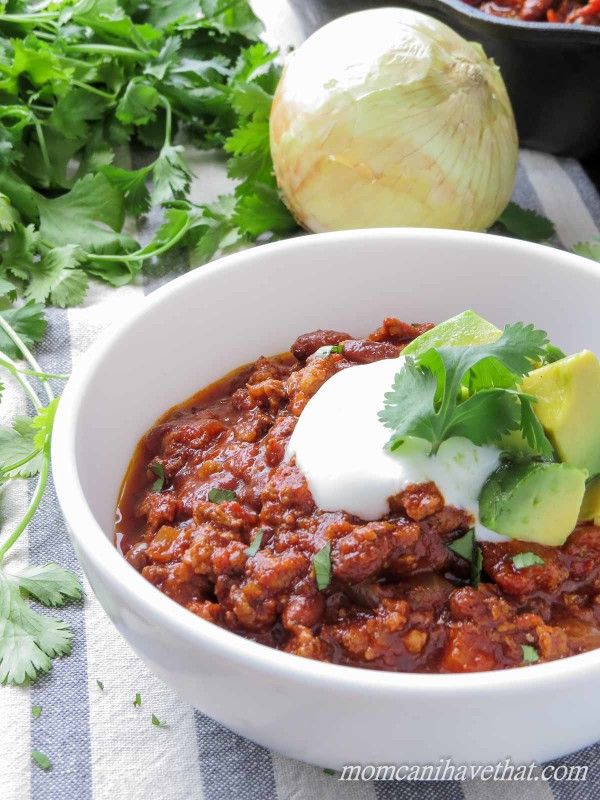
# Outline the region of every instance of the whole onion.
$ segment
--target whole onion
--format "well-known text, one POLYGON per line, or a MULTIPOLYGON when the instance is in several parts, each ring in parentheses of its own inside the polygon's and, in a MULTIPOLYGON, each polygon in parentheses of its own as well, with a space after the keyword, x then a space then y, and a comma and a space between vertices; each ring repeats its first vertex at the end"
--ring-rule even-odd
POLYGON ((293 53, 284 71, 274 99, 270 124, 271 147, 277 181, 285 201, 300 224, 313 231, 382 226, 417 226, 483 230, 495 221, 510 198, 517 166, 518 144, 513 114, 501 74, 478 43, 467 42, 447 26, 423 14, 406 9, 384 8, 351 14, 322 27, 293 53))

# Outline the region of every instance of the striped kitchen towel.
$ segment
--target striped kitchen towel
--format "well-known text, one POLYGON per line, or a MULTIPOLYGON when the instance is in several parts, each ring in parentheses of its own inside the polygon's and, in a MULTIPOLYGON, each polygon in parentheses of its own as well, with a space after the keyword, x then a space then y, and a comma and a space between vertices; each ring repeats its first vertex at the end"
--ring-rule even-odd
MULTIPOLYGON (((541 780, 524 783, 491 783, 482 781, 401 783, 387 782, 343 783, 318 768, 290 760, 239 737, 185 704, 147 670, 112 626, 88 587, 85 602, 60 611, 74 629, 75 641, 72 656, 56 661, 52 673, 28 688, 0 687, 0 800, 342 800, 413 798, 449 800, 522 797, 528 800, 588 800, 600 796, 600 744, 562 760, 566 764, 589 765, 588 779, 581 783, 541 780), (30 760, 33 748, 50 757, 54 768, 46 773, 30 760), (169 727, 159 729, 150 722, 153 713, 169 727), (32 720, 31 707, 39 705, 44 709, 40 717, 32 720), (139 691, 143 706, 134 708, 133 700, 139 691)), ((569 248, 576 242, 600 235, 600 197, 576 161, 523 151, 513 199, 550 217, 556 223, 556 245, 569 248)), ((49 331, 37 354, 44 368, 53 372, 67 372, 76 366, 102 331, 134 309, 153 289, 185 268, 180 253, 143 278, 145 282, 116 289, 94 283, 83 307, 48 310, 49 331)), ((37 517, 10 556, 11 565, 56 561, 80 573, 52 487, 37 517)), ((199 201, 223 190, 223 177, 216 168, 209 183, 205 164, 202 183, 193 188, 199 201)), ((11 488, 5 504, 9 517, 21 514, 29 496, 26 484, 11 488)), ((17 392, 8 391, 2 407, 7 414, 24 412, 17 392)), ((147 224, 151 228, 159 222, 151 218, 147 224)))

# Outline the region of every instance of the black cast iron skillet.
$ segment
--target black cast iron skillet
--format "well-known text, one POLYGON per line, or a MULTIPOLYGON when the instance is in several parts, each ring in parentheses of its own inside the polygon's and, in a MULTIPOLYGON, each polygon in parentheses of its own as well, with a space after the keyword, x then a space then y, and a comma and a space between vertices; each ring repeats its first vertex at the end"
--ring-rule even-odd
POLYGON ((290 0, 307 34, 336 17, 364 8, 386 6, 403 6, 427 13, 447 24, 467 39, 479 41, 501 69, 515 113, 521 145, 555 154, 581 157, 600 154, 600 27, 557 23, 528 22, 491 16, 458 0, 402 0, 395 2, 364 0, 290 0))

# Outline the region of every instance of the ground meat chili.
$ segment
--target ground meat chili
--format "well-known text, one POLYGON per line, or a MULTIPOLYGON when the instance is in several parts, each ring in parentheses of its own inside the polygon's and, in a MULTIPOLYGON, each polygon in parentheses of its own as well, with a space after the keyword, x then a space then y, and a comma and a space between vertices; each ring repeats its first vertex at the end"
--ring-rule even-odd
POLYGON ((353 365, 397 356, 405 344, 431 325, 410 325, 391 318, 366 339, 355 339, 345 332, 321 330, 298 337, 288 355, 261 359, 217 382, 167 414, 142 439, 126 478, 117 513, 116 542, 127 561, 158 589, 200 617, 256 641, 295 654, 334 663, 389 670, 441 673, 500 669, 524 664, 524 653, 535 649, 542 662, 600 647, 600 528, 587 525, 576 529, 562 548, 518 542, 483 543, 483 575, 477 589, 469 585, 469 564, 447 546, 465 533, 472 522, 464 511, 446 505, 434 484, 412 486, 390 500, 390 514, 370 523, 344 513, 318 510, 299 468, 285 460, 286 445, 305 404, 331 375, 353 365), (322 591, 317 588, 312 558, 329 543, 331 580, 322 591), (544 563, 518 569, 511 558, 522 552, 535 552, 544 563), (342 343, 344 352, 315 353, 320 347, 342 343))
POLYGON ((465 0, 466 3, 494 16, 539 22, 568 23, 586 25, 600 25, 600 0, 581 1, 577 0, 465 0))

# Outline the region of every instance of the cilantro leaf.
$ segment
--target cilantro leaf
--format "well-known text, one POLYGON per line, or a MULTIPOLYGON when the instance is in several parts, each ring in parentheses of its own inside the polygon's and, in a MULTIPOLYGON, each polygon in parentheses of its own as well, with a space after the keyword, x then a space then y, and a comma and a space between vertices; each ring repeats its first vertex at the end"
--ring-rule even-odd
POLYGON ((539 565, 543 565, 546 562, 542 558, 533 552, 528 551, 513 555, 511 559, 515 569, 519 570, 527 567, 539 565))
POLYGON ((131 238, 120 232, 124 221, 124 206, 123 195, 108 179, 105 175, 99 173, 93 176, 87 176, 79 180, 70 191, 63 195, 52 199, 40 198, 38 202, 40 217, 40 235, 42 240, 52 246, 79 245, 84 251, 101 252, 122 252, 135 249, 136 244, 131 238))
POLYGON ((133 701, 133 706, 136 707, 141 707, 142 703, 142 700, 140 692, 136 693, 135 697, 133 701))
POLYGON ((141 213, 147 211, 150 207, 150 195, 146 184, 150 171, 151 167, 146 167, 135 170, 128 170, 110 165, 102 167, 100 171, 107 177, 111 184, 117 188, 123 193, 126 209, 132 213, 141 213))
POLYGON ((235 492, 227 489, 213 488, 209 490, 207 497, 209 501, 213 503, 218 504, 225 502, 233 501, 237 500, 237 496, 235 492))
POLYGON ((104 691, 104 684, 101 680, 97 679, 96 682, 96 683, 98 687, 101 691, 104 691))
POLYGON ((63 308, 80 304, 86 295, 88 284, 88 278, 84 271, 78 268, 81 258, 80 248, 72 243, 61 247, 57 247, 48 252, 36 266, 32 274, 31 279, 26 291, 26 295, 37 302, 42 303, 49 299, 55 305, 63 308))
POLYGON ((41 448, 35 441, 35 431, 31 425, 30 419, 26 418, 15 419, 12 427, 0 427, 0 481, 9 478, 28 478, 38 473, 41 462, 41 448))
POLYGON ((599 239, 587 242, 581 242, 573 246, 573 252, 581 256, 600 262, 600 239, 599 239))
POLYGON ((45 605, 51 607, 60 606, 70 600, 79 600, 82 596, 82 588, 80 582, 74 574, 54 563, 50 563, 44 566, 30 566, 21 570, 15 578, 21 590, 45 605))
MULTIPOLYGON (((28 605, 21 592, 20 575, 11 575, 0 567, 0 683, 22 684, 25 680, 34 678, 50 669, 53 658, 67 654, 71 651, 72 633, 66 624, 60 621, 33 611, 28 605)), ((53 597, 60 591, 59 586, 54 586, 53 597)), ((66 589, 65 596, 71 590, 70 585, 66 589)))
POLYGON ((52 767, 52 763, 48 757, 40 751, 34 749, 31 753, 31 757, 34 762, 42 769, 46 771, 50 770, 52 767))
POLYGON ((469 529, 463 536, 455 540, 448 545, 449 549, 470 563, 471 567, 470 574, 470 583, 476 589, 481 580, 481 574, 483 563, 483 557, 482 552, 475 538, 475 533, 473 529, 469 529))
POLYGON ((526 441, 534 452, 546 458, 552 458, 554 454, 553 446, 547 437, 541 423, 533 410, 532 403, 536 402, 536 398, 520 393, 519 394, 521 412, 520 427, 526 441))
POLYGON ((258 530, 247 549, 246 547, 245 554, 249 557, 254 557, 261 547, 263 535, 263 529, 258 529, 258 530))
MULTIPOLYGON (((23 305, 16 307, 0 309, 0 314, 19 335, 28 348, 42 339, 46 329, 46 323, 43 313, 43 305, 30 301, 23 305)), ((4 331, 0 329, 0 349, 12 358, 18 358, 22 355, 12 340, 4 331)))
POLYGON ((495 440, 504 434, 517 429, 519 425, 519 405, 514 394, 500 388, 483 390, 471 395, 463 402, 458 404, 452 420, 445 433, 445 438, 452 436, 463 436, 477 445, 482 445, 495 440))
POLYGON ((538 661, 540 657, 538 652, 533 646, 529 645, 521 645, 523 661, 525 663, 534 663, 538 661))
POLYGON ((511 201, 507 206, 500 216, 497 221, 513 236, 533 242, 543 242, 551 238, 555 232, 555 227, 552 221, 531 209, 526 209, 511 201))
POLYGON ((31 709, 32 718, 34 719, 38 719, 41 715, 43 710, 42 706, 38 705, 34 705, 31 709))
POLYGON ((158 462, 155 462, 150 465, 149 469, 156 475, 156 479, 152 485, 152 490, 156 492, 161 492, 163 489, 165 481, 165 475, 164 468, 162 464, 158 462))
POLYGON ((546 449, 546 444, 532 424, 526 411, 519 413, 520 395, 510 388, 542 358, 547 341, 546 333, 531 326, 518 323, 506 326, 497 341, 474 346, 456 346, 432 348, 416 358, 407 357, 396 376, 391 391, 384 395, 384 409, 379 412, 379 420, 394 431, 389 444, 391 450, 397 449, 407 437, 421 438, 431 443, 431 454, 435 454, 444 440, 453 436, 465 436, 478 445, 497 440, 508 431, 517 429, 524 418, 527 436, 546 449), (461 397, 466 382, 470 392, 466 398, 461 397))
POLYGON ((331 546, 328 542, 314 555, 312 561, 315 578, 318 590, 322 591, 331 583, 331 546))
POLYGON ((161 102, 161 97, 158 91, 152 84, 136 79, 128 84, 124 94, 117 105, 116 112, 117 119, 126 124, 144 125, 155 118, 157 108, 161 102))
POLYGON ((161 721, 155 714, 151 714, 151 722, 153 726, 161 728, 167 728, 168 726, 167 722, 161 721))
POLYGON ((152 204, 157 205, 179 197, 188 191, 192 175, 182 156, 183 150, 182 146, 165 145, 161 150, 152 170, 153 182, 151 193, 152 204))

